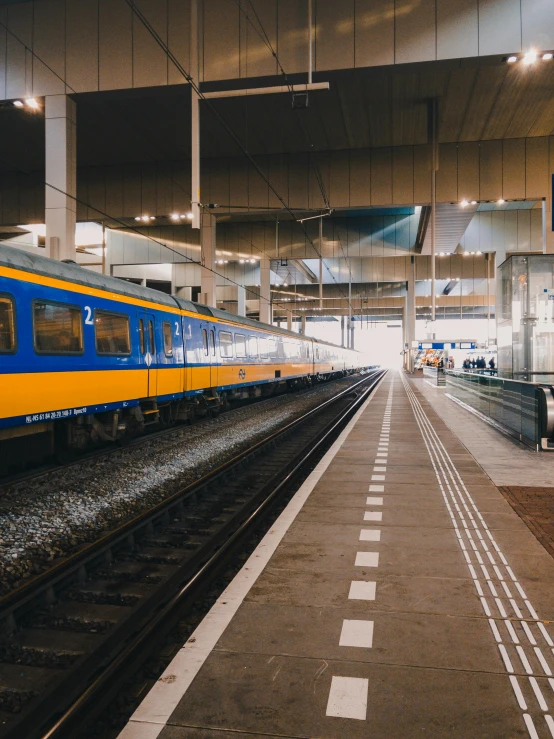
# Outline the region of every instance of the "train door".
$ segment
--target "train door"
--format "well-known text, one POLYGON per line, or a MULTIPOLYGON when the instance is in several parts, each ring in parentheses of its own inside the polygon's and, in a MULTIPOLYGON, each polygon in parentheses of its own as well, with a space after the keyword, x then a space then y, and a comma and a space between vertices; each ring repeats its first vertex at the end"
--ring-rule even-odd
POLYGON ((157 394, 157 350, 155 336, 155 319, 153 314, 140 312, 139 315, 139 344, 141 359, 141 363, 147 368, 148 372, 147 397, 155 397, 157 394))
POLYGON ((218 383, 218 367, 216 349, 216 341, 215 328, 212 324, 209 328, 208 333, 210 357, 210 387, 217 387, 218 383))
POLYGON ((202 323, 202 362, 205 367, 204 379, 205 387, 215 387, 217 384, 217 367, 216 360, 215 337, 215 331, 211 324, 207 323, 202 323))

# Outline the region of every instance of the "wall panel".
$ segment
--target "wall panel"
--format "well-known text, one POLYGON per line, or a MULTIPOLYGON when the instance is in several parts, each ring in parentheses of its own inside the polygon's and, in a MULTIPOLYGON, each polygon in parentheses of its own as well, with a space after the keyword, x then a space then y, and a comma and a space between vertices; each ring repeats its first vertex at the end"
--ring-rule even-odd
POLYGON ((548 190, 549 184, 548 152, 548 137, 539 137, 525 139, 526 147, 526 198, 542 197, 545 196, 548 190))
POLYGON ((124 2, 111 0, 99 0, 99 90, 128 88, 132 87, 133 72, 132 67, 132 11, 124 2))
POLYGON ((392 202, 392 153, 390 147, 385 147, 371 150, 371 189, 372 205, 390 205, 392 202))
POLYGON ((330 170, 330 185, 328 189, 328 197, 332 207, 348 207, 350 204, 350 182, 349 157, 344 155, 347 152, 329 152, 330 170))
POLYGON ((392 151, 393 155, 392 162, 393 203, 397 204, 412 204, 414 201, 414 174, 413 147, 395 147, 392 151))
POLYGON ((6 96, 6 87, 7 43, 7 32, 4 26, 7 23, 7 7, 0 7, 0 22, 4 25, 0 25, 0 99, 4 99, 6 96))
POLYGON ((354 68, 354 0, 343 0, 338 4, 335 0, 316 0, 315 8, 316 33, 315 38, 316 68, 320 71, 328 69, 354 68))
POLYGON ((356 150, 350 152, 350 203, 352 207, 368 206, 371 202, 371 193, 370 189, 371 173, 371 158, 369 150, 356 150))
POLYGON ((302 3, 297 0, 278 0, 278 45, 277 52, 282 65, 287 74, 306 71, 308 64, 308 32, 307 3, 302 3))
POLYGON ((554 3, 550 0, 521 0, 522 32, 522 48, 535 48, 541 50, 546 50, 554 48, 554 3))
MULTIPOLYGON (((168 45, 170 49, 187 73, 190 72, 190 0, 168 0, 168 45)), ((168 84, 178 84, 186 82, 173 63, 169 61, 168 66, 168 84)))
POLYGON ((12 98, 34 94, 32 74, 33 67, 31 54, 25 52, 25 44, 32 49, 32 6, 30 2, 20 5, 10 5, 7 9, 7 21, 8 27, 12 33, 7 33, 6 70, 6 97, 12 98))
MULTIPOLYGON (((246 30, 246 63, 245 76, 254 77, 273 75, 278 73, 277 63, 267 46, 259 36, 254 27, 244 19, 246 30)), ((277 0, 266 0, 262 3, 256 3, 256 12, 273 48, 277 49, 277 0)))
POLYGON ((422 204, 429 203, 431 199, 431 148, 426 145, 414 147, 414 202, 422 204))
POLYGON ((65 0, 43 0, 34 4, 33 23, 33 47, 36 55, 33 65, 33 85, 44 94, 63 94, 65 90, 65 61, 66 57, 65 40, 65 0))
POLYGON ((394 63, 394 0, 383 0, 378 4, 373 0, 355 0, 355 67, 363 67, 389 65, 394 63))
POLYGON ((502 197, 505 199, 525 198, 525 139, 507 139, 503 141, 503 174, 502 197))
POLYGON ((458 143, 457 154, 458 176, 457 190, 459 200, 466 199, 470 201, 473 199, 479 199, 479 147, 477 142, 458 143))
POLYGON ((203 40, 203 80, 216 80, 239 77, 239 33, 240 27, 238 6, 231 0, 203 0, 202 5, 204 35, 203 40), (224 27, 225 32, 221 33, 224 27))
POLYGON ((502 141, 482 141, 480 144, 480 199, 487 200, 496 200, 501 197, 502 191, 502 141))
POLYGON ((420 0, 416 3, 411 0, 397 0, 395 4, 395 63, 406 63, 418 61, 430 61, 436 58, 435 0, 420 0))
POLYGON ((520 0, 479 0, 479 55, 485 55, 500 54, 508 52, 519 51, 521 46, 520 0))
POLYGON ((69 86, 77 92, 97 90, 99 73, 98 64, 98 0, 72 0, 66 3, 66 79, 69 86))
POLYGON ((458 153, 457 144, 441 144, 439 148, 438 170, 436 177, 437 199, 443 202, 448 201, 458 201, 457 176, 458 153))
POLYGON ((463 58, 469 56, 474 56, 478 54, 478 0, 437 0, 437 59, 463 58))
MULTIPOLYGON (((166 85, 168 76, 168 60, 166 54, 137 16, 133 15, 133 87, 144 87, 166 85)), ((167 0, 134 0, 138 10, 142 12, 147 20, 166 46, 168 29, 167 22, 167 0)))

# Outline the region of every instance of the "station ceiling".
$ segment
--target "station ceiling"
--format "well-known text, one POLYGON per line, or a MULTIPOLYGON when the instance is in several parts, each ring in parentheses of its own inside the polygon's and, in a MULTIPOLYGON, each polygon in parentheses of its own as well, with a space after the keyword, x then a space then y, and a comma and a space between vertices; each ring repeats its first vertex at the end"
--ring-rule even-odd
MULTIPOLYGON (((554 59, 529 66, 507 64, 499 57, 480 59, 455 60, 326 73, 315 76, 313 81, 330 81, 330 90, 311 92, 307 109, 293 110, 289 94, 261 95, 210 100, 210 104, 252 155, 277 155, 286 153, 425 144, 428 140, 428 99, 439 97, 439 141, 454 142, 550 135, 554 133, 554 59)), ((145 162, 186 160, 190 152, 190 100, 187 86, 75 95, 78 105, 78 162, 80 166, 117 165, 145 162)), ((41 113, 30 114, 8 104, 0 109, 0 168, 9 172, 11 162, 24 170, 37 170, 44 166, 44 121, 41 113)), ((202 107, 202 155, 206 157, 230 157, 242 155, 240 149, 204 101, 202 107)), ((283 83, 281 78, 242 81, 245 87, 283 83)))

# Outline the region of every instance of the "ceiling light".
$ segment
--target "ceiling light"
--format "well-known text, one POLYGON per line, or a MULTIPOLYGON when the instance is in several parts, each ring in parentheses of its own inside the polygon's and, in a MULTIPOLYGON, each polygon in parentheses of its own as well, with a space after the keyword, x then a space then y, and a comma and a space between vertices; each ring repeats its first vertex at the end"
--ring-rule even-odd
POLYGON ((144 222, 148 222, 149 220, 149 216, 145 215, 144 214, 141 218, 142 221, 144 222))
POLYGON ((471 203, 473 205, 477 204, 478 201, 474 200, 472 200, 471 203))
POLYGON ((154 216, 150 216, 149 219, 151 221, 155 220, 155 217, 154 216))
POLYGON ((194 219, 193 218, 193 214, 192 212, 188 212, 186 215, 186 219, 187 218, 190 220, 194 219))
POLYGON ((141 219, 140 215, 139 217, 138 215, 136 218, 135 216, 135 221, 140 221, 141 219))
POLYGON ((545 60, 551 60, 553 57, 553 53, 549 52, 547 52, 542 55, 542 59, 545 60))
POLYGON ((36 110, 39 108, 39 104, 35 98, 27 98, 25 101, 28 107, 32 108, 32 109, 36 110))
POLYGON ((254 263, 257 261, 253 258, 252 257, 249 261, 251 262, 249 263, 254 263))
POLYGON ((501 205, 505 203, 505 200, 501 198, 497 200, 497 204, 501 205))
POLYGON ((537 59, 537 52, 532 49, 527 52, 526 53, 523 58, 523 63, 527 65, 529 65, 535 63, 537 59))
POLYGON ((174 213, 170 215, 170 218, 175 221, 179 220, 180 216, 178 213, 174 213))
POLYGON ((283 285, 284 287, 288 287, 288 283, 286 282, 284 282, 283 285))
POLYGON ((463 207, 466 207, 468 205, 468 201, 465 199, 463 199, 460 204, 462 208, 463 207))
POLYGON ((240 264, 244 264, 245 260, 244 259, 240 259, 239 262, 240 264))
POLYGON ((476 253, 477 255, 481 255, 483 253, 481 251, 477 251, 476 253))
POLYGON ((14 106, 20 108, 24 106, 24 103, 20 100, 15 100, 13 103, 14 106))
POLYGON ((514 55, 512 55, 507 58, 507 62, 510 63, 514 63, 518 61, 518 57, 514 55))

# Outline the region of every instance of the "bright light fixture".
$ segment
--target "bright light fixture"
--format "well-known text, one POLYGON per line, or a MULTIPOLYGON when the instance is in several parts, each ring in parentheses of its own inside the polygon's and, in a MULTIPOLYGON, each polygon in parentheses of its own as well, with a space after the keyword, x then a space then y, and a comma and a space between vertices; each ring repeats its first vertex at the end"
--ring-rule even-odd
POLYGON ((240 259, 239 262, 240 264, 244 264, 245 262, 245 260, 244 259, 240 259))
POLYGON ((138 215, 136 218, 135 216, 135 221, 140 221, 141 219, 140 215, 139 217, 138 215))
POLYGON ((24 103, 20 100, 15 100, 13 103, 14 106, 20 108, 24 106, 24 103))
POLYGON ((28 107, 29 107, 35 110, 39 108, 39 104, 35 98, 27 98, 25 101, 28 107))
POLYGON ((505 200, 501 198, 497 200, 497 204, 501 205, 505 203, 505 200))
POLYGON ((527 52, 526 53, 523 58, 523 63, 527 65, 529 65, 535 63, 537 59, 537 52, 532 49, 527 52))
POLYGON ((545 60, 550 60, 552 59, 554 55, 550 52, 547 52, 542 55, 542 59, 545 60))
POLYGON ((155 220, 155 217, 154 216, 150 216, 149 219, 151 221, 155 220))
POLYGON ((252 258, 250 259, 250 263, 255 263, 256 261, 256 259, 252 258))
POLYGON ((286 282, 284 282, 283 285, 284 287, 288 287, 288 283, 286 282))
POLYGON ((460 204, 463 208, 467 206, 469 204, 467 200, 465 199, 463 199, 460 204))
POLYGON ((477 251, 476 253, 477 255, 481 255, 483 253, 481 251, 477 251))
POLYGON ((518 61, 518 57, 514 55, 512 55, 507 58, 507 62, 510 63, 514 63, 518 61))
POLYGON ((174 213, 170 215, 171 220, 178 221, 180 217, 181 216, 177 213, 174 213))
POLYGON ((474 200, 472 200, 471 203, 473 205, 477 204, 478 201, 474 200))
POLYGON ((186 219, 187 218, 190 220, 194 219, 193 218, 193 214, 192 212, 188 212, 186 215, 186 219))

